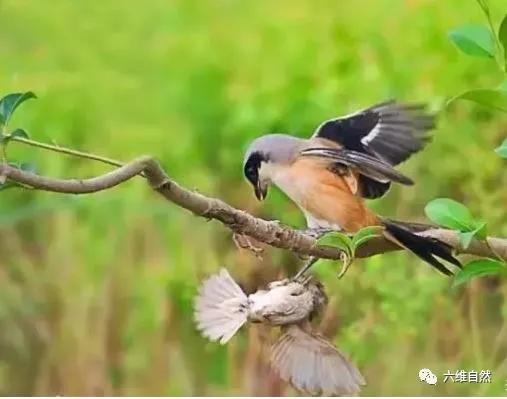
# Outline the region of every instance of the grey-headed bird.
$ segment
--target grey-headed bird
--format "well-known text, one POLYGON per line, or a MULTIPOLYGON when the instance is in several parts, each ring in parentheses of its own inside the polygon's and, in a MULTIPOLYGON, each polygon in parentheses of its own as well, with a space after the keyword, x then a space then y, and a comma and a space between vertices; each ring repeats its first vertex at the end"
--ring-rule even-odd
POLYGON ((377 215, 367 207, 365 199, 380 198, 388 191, 392 183, 412 185, 413 181, 393 168, 425 147, 430 139, 429 131, 435 127, 435 117, 425 112, 423 106, 416 104, 402 104, 395 101, 388 101, 354 113, 323 122, 308 140, 284 134, 269 134, 255 139, 250 145, 244 157, 244 174, 253 187, 256 197, 260 200, 265 199, 270 185, 276 185, 304 212, 308 228, 316 230, 328 229, 354 233, 366 226, 384 226, 383 235, 398 246, 409 250, 444 274, 451 275, 451 271, 441 263, 440 258, 460 267, 460 262, 452 255, 451 248, 442 242, 414 234, 409 224, 394 221, 377 215))

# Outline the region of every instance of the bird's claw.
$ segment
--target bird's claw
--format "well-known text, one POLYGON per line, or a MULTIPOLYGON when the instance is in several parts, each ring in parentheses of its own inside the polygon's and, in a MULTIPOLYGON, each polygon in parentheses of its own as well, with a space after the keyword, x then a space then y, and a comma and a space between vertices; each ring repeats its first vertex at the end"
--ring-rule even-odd
POLYGON ((313 277, 308 275, 296 275, 293 279, 293 281, 305 286, 311 281, 313 277))
POLYGON ((237 233, 233 233, 233 234, 232 238, 234 243, 238 249, 245 249, 250 251, 258 258, 262 259, 262 254, 264 251, 263 249, 254 245, 253 244, 248 236, 241 234, 237 233))
POLYGON ((305 264, 296 274, 292 279, 294 281, 298 281, 298 279, 303 278, 304 278, 304 275, 309 268, 320 259, 316 257, 311 256, 309 259, 305 264))

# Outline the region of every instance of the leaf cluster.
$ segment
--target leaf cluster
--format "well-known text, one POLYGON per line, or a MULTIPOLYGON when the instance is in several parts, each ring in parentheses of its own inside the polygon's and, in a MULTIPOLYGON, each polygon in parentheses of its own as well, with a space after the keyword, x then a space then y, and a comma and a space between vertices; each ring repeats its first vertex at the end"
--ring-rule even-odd
MULTIPOLYGON (((464 205, 451 199, 445 198, 438 198, 427 204, 425 208, 425 212, 428 218, 441 226, 458 231, 460 239, 460 244, 464 249, 468 248, 474 238, 483 241, 487 243, 487 223, 474 217, 468 208, 464 205)), ((491 275, 507 275, 507 264, 503 261, 499 259, 481 258, 472 261, 468 263, 456 274, 453 284, 455 286, 462 284, 476 277, 491 275)))
MULTIPOLYGON (((460 51, 466 55, 478 58, 488 59, 495 62, 504 76, 504 81, 494 88, 478 88, 466 91, 453 97, 448 101, 448 105, 457 100, 465 100, 474 102, 500 111, 507 112, 507 81, 506 77, 507 71, 507 14, 505 15, 497 30, 494 26, 489 8, 485 0, 477 0, 487 19, 488 25, 466 25, 453 29, 449 34, 449 38, 460 51)), ((505 157, 505 151, 500 151, 499 155, 505 157)))
MULTIPOLYGON (((2 162, 7 162, 6 149, 9 142, 14 139, 18 138, 25 139, 29 139, 28 133, 24 130, 19 128, 13 130, 12 132, 8 133, 8 125, 14 113, 19 106, 27 100, 36 98, 36 96, 33 92, 29 91, 28 92, 12 93, 8 94, 1 99, 0 100, 0 126, 1 130, 0 137, 0 147, 2 158, 2 162)), ((29 162, 9 162, 10 165, 32 173, 35 172, 35 168, 33 164, 29 162)), ((13 187, 19 186, 19 184, 12 181, 7 181, 4 176, 0 176, 0 191, 13 187)))

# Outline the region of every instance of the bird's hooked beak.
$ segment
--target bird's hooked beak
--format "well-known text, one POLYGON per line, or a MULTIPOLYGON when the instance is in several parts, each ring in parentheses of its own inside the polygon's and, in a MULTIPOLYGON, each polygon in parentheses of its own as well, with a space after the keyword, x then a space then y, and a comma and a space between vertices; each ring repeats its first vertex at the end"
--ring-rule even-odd
POLYGON ((260 178, 257 182, 257 183, 254 188, 255 195, 259 201, 261 201, 265 199, 267 195, 268 189, 268 188, 267 184, 261 182, 260 178))

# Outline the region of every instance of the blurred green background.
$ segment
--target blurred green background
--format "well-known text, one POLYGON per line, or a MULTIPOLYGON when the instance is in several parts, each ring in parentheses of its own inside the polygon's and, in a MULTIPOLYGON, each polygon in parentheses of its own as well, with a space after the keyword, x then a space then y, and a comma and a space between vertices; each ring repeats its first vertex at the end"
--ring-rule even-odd
MULTIPOLYGON (((491 61, 464 57, 447 39, 447 31, 461 24, 485 22, 474 0, 248 1, 229 0, 71 1, 3 0, 0 4, 0 82, 3 93, 33 89, 40 98, 22 105, 10 126, 27 128, 33 138, 125 160, 144 154, 155 155, 173 178, 185 186, 222 199, 260 216, 304 228, 304 220, 296 207, 274 188, 265 203, 258 203, 242 175, 242 154, 251 139, 267 132, 286 132, 307 137, 321 121, 392 97, 408 101, 425 101, 438 110, 449 97, 471 88, 496 86, 502 78, 491 61)), ((225 347, 208 342, 197 334, 192 319, 192 299, 201 280, 224 264, 248 290, 297 270, 301 261, 286 251, 267 248, 262 261, 234 245, 229 231, 216 222, 208 223, 162 200, 139 178, 107 192, 77 197, 23 190, 6 190, 0 194, 0 394, 7 395, 287 395, 296 393, 270 374, 265 351, 270 332, 261 326, 246 327, 225 347)), ((322 277, 331 300, 321 329, 359 365, 368 383, 363 395, 504 395, 507 376, 507 282, 495 278, 479 279, 459 289, 451 289, 451 281, 404 252, 357 261, 342 281, 336 278, 339 265, 327 261, 314 271, 322 277), (493 370, 492 384, 441 383, 443 372, 460 370, 493 370), (431 367, 441 381, 434 388, 418 382, 418 370, 431 367)), ((507 236, 507 164, 492 151, 507 135, 507 116, 464 101, 442 112, 432 145, 400 168, 418 181, 414 187, 393 188, 387 197, 370 203, 382 215, 417 221, 424 220, 423 206, 434 197, 450 197, 462 202, 488 221, 493 235, 507 236)), ((33 160, 44 175, 64 177, 88 177, 110 170, 107 166, 11 143, 8 153, 11 160, 33 160)), ((506 13, 505 0, 490 1, 495 23, 506 13)))

